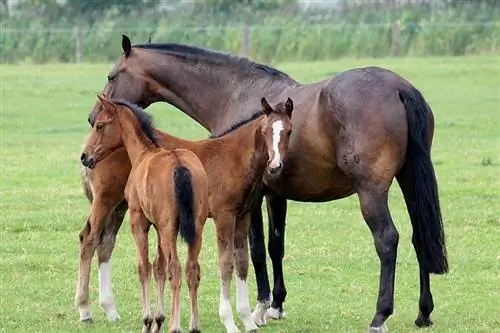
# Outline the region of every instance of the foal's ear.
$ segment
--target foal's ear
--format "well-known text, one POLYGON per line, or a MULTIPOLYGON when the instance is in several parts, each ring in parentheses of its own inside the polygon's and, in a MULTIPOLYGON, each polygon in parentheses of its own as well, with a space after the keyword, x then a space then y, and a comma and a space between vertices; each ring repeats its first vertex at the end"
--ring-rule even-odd
POLYGON ((109 111, 114 111, 115 107, 115 104, 102 94, 98 94, 97 97, 102 105, 104 110, 109 111))
POLYGON ((125 57, 127 57, 130 55, 131 51, 131 42, 128 36, 124 35, 122 35, 122 48, 124 52, 125 57))
POLYGON ((294 108, 293 101, 291 98, 288 98, 285 104, 285 109, 288 116, 291 117, 291 115, 293 111, 294 108))
POLYGON ((268 103, 264 97, 261 100, 261 111, 266 115, 268 115, 273 112, 273 110, 271 106, 268 103))

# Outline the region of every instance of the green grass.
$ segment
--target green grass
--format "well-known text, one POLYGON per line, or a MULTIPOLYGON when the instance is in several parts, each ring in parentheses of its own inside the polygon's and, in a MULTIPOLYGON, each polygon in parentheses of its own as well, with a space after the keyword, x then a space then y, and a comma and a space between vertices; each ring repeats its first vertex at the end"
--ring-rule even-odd
MULTIPOLYGON (((94 261, 91 285, 91 296, 95 322, 90 326, 80 325, 73 304, 78 258, 78 234, 88 213, 89 205, 83 195, 79 177, 79 156, 82 143, 89 130, 87 115, 94 103, 96 93, 102 89, 110 65, 90 65, 0 66, 1 105, 0 300, 0 332, 137 332, 140 328, 139 285, 135 271, 133 242, 127 221, 120 232, 113 262, 113 286, 121 322, 109 325, 97 304, 97 275, 94 261)), ((373 64, 388 67, 403 75, 420 89, 434 110, 436 123, 433 151, 448 242, 451 269, 450 274, 431 278, 436 307, 433 316, 436 326, 424 332, 500 332, 500 144, 500 62, 493 57, 469 57, 465 58, 444 58, 362 59, 331 62, 282 64, 277 66, 303 82, 312 82, 349 68, 373 64)), ((364 332, 374 312, 378 286, 379 265, 370 232, 362 220, 356 196, 341 201, 319 204, 290 202, 287 223, 286 254, 284 264, 288 296, 285 306, 287 317, 284 321, 270 323, 261 332, 364 332)), ((393 332, 418 332, 413 324, 418 308, 418 268, 411 242, 411 228, 398 185, 391 189, 390 208, 401 237, 397 262, 395 312, 388 323, 393 332)), ((213 222, 209 222, 205 228, 200 295, 202 326, 205 332, 224 332, 218 317, 218 273, 213 222)), ((208 135, 201 127, 180 112, 164 104, 150 107, 159 127, 184 138, 203 138, 208 135)), ((184 282, 182 292, 183 328, 187 328, 188 316, 187 289, 184 282)), ((251 266, 250 290, 251 304, 255 305, 256 287, 251 266)), ((236 305, 233 286, 233 310, 236 305)))

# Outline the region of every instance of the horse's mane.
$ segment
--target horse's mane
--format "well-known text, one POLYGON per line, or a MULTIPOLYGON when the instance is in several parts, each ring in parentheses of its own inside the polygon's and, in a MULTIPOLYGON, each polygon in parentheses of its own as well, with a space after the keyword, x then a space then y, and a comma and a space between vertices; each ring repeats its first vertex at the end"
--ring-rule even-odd
POLYGON ((217 135, 211 135, 210 138, 219 138, 228 134, 249 123, 259 118, 264 115, 260 110, 253 114, 248 118, 240 121, 234 124, 229 128, 223 132, 217 135))
POLYGON ((142 131, 152 142, 156 146, 158 146, 157 138, 155 134, 153 122, 153 117, 142 109, 141 107, 135 104, 125 100, 120 99, 111 101, 115 104, 125 106, 129 108, 135 116, 139 123, 142 131))
POLYGON ((234 55, 229 54, 187 45, 172 43, 149 43, 135 45, 132 47, 157 51, 176 56, 194 60, 202 58, 209 60, 213 63, 218 64, 230 65, 242 70, 260 73, 264 73, 273 77, 294 81, 292 78, 285 73, 273 67, 255 62, 243 57, 239 57, 234 55))

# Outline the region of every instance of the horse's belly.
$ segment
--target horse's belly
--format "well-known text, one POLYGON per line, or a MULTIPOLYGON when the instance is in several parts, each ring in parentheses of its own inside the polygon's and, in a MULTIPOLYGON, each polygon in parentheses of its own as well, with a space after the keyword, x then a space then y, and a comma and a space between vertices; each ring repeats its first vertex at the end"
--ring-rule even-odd
POLYGON ((275 180, 264 178, 267 186, 275 193, 288 199, 297 201, 316 202, 324 202, 344 198, 354 193, 352 185, 345 174, 336 166, 331 163, 327 163, 319 161, 315 162, 305 159, 299 159, 289 162, 288 168, 284 169, 282 174, 275 180))

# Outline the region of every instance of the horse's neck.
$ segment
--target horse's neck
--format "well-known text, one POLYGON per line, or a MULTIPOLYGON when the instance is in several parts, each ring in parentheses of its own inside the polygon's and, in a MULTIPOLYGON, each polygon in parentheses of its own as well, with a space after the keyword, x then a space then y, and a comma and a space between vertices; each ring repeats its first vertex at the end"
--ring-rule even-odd
POLYGON ((204 63, 202 59, 195 64, 181 57, 166 54, 167 59, 155 57, 155 60, 151 60, 148 74, 165 89, 156 90, 163 100, 175 106, 199 123, 212 134, 217 135, 223 132, 236 123, 249 118, 259 109, 261 96, 272 99, 290 86, 299 85, 293 79, 269 74, 256 68, 253 72, 247 69, 239 70, 234 64, 225 69, 224 64, 216 64, 204 63))
POLYGON ((138 162, 138 158, 145 152, 152 150, 156 147, 154 145, 151 141, 142 131, 139 123, 133 114, 129 114, 129 112, 119 112, 118 119, 122 128, 122 137, 123 141, 131 162, 133 166, 138 162))

